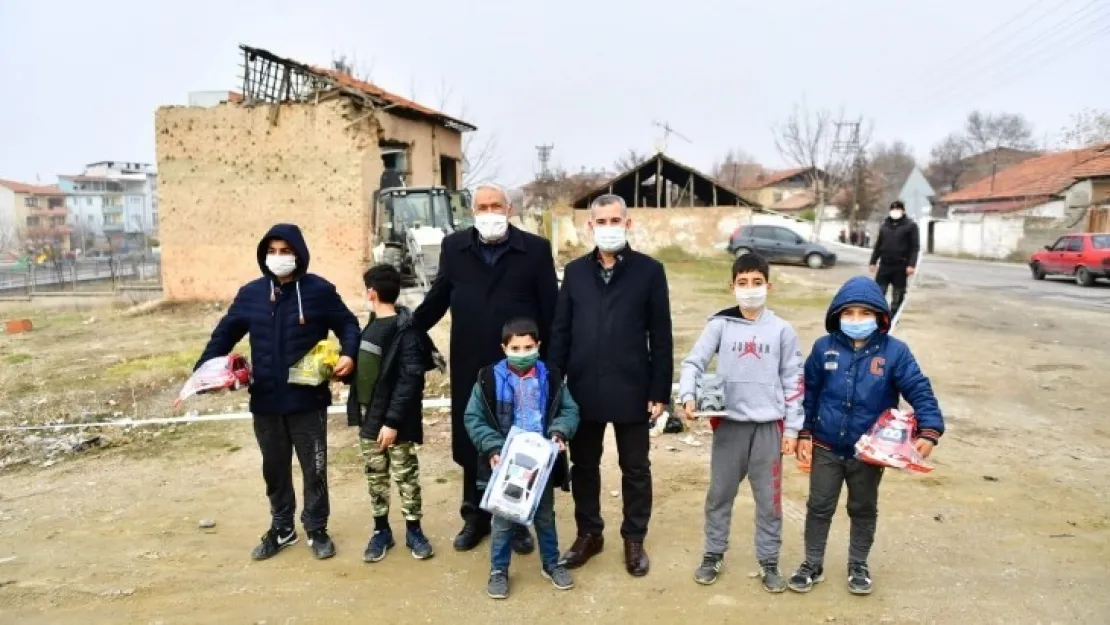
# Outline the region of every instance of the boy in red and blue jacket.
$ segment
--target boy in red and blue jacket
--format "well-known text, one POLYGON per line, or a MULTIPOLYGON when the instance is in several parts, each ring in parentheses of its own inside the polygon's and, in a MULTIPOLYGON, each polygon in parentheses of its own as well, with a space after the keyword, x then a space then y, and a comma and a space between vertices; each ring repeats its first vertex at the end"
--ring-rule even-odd
POLYGON ((900 397, 905 397, 915 412, 919 428, 914 447, 927 458, 944 431, 943 417, 928 378, 921 371, 907 344, 888 335, 892 313, 881 289, 874 281, 861 275, 847 281, 834 297, 826 315, 827 334, 816 341, 805 365, 804 424, 799 436, 798 460, 811 462, 810 484, 805 529, 806 559, 789 581, 791 591, 808 592, 823 579, 823 561, 829 530, 843 484, 847 483, 850 530, 848 565, 848 588, 852 594, 867 595, 873 590, 867 560, 876 533, 878 490, 884 469, 855 459, 854 444, 872 427, 884 411, 898 406, 900 397))

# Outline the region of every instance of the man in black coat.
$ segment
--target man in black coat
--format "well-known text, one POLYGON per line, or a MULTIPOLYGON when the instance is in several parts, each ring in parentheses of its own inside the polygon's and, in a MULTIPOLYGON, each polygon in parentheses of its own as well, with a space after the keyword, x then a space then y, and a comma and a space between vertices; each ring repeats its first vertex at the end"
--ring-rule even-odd
MULTIPOLYGON (((424 300, 413 313, 416 326, 429 330, 451 310, 450 367, 453 459, 463 470, 462 516, 465 524, 453 543, 458 551, 473 550, 490 531, 491 516, 478 508, 483 494, 478 488, 478 455, 464 425, 464 412, 480 369, 502 359, 501 332, 505 323, 514 318, 531 318, 538 322, 541 341, 541 358, 545 355, 558 292, 558 285, 550 243, 546 239, 521 231, 508 223, 511 206, 507 193, 497 185, 483 184, 476 188, 473 196, 474 226, 448 235, 442 242, 438 274, 424 300)), ((519 527, 512 546, 517 553, 530 553, 534 548, 534 542, 526 527, 519 527)))
POLYGON ((331 392, 326 382, 316 387, 289 383, 290 368, 333 331, 341 342, 342 355, 333 371, 338 378, 350 374, 359 343, 359 322, 342 301, 331 282, 308 272, 310 252, 297 225, 277 224, 261 240, 255 253, 263 276, 243 286, 212 335, 195 367, 213 358, 227 355, 246 334, 250 336, 252 375, 250 405, 255 433, 263 458, 262 468, 272 515, 271 527, 251 554, 256 561, 269 558, 298 541, 294 527, 295 499, 291 463, 295 450, 302 470, 305 502, 301 518, 312 552, 319 560, 333 556, 336 548, 325 530, 330 512, 327 481, 326 409, 331 403, 331 392))
POLYGON ((892 315, 896 315, 901 307, 907 288, 908 278, 914 275, 920 249, 919 230, 916 223, 905 215, 904 203, 897 200, 891 203, 888 217, 881 225, 870 260, 870 269, 885 296, 890 286, 894 287, 891 306, 892 315))
POLYGON ((607 424, 613 424, 622 475, 623 521, 620 532, 624 540, 626 568, 632 576, 646 575, 650 565, 644 546, 652 505, 652 486, 649 455, 651 425, 670 400, 673 371, 673 343, 668 284, 663 265, 650 257, 632 250, 626 243, 630 224, 624 200, 617 195, 602 195, 590 207, 590 225, 597 249, 566 266, 552 330, 550 361, 566 374, 569 391, 579 404, 581 420, 578 432, 570 444, 572 494, 574 498, 578 537, 564 557, 565 565, 576 569, 602 550, 604 524, 600 512, 600 463, 607 424))

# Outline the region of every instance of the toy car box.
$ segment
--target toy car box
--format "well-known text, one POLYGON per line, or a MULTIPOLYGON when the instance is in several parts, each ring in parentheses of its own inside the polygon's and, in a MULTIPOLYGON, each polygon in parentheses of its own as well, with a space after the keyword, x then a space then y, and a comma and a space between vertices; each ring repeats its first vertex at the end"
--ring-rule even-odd
POLYGON ((480 505, 482 509, 494 515, 522 525, 531 525, 537 508, 553 469, 558 453, 557 445, 540 434, 524 431, 513 426, 500 453, 500 462, 494 470, 480 505))

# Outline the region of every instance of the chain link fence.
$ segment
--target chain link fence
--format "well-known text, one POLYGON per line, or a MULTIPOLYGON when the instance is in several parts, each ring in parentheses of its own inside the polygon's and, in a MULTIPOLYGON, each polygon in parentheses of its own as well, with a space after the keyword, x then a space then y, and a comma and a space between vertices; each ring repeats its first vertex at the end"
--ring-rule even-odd
POLYGON ((10 263, 0 264, 0 300, 7 299, 25 300, 40 296, 93 296, 113 295, 130 290, 161 291, 161 257, 135 255, 73 260, 46 261, 41 263, 10 263))

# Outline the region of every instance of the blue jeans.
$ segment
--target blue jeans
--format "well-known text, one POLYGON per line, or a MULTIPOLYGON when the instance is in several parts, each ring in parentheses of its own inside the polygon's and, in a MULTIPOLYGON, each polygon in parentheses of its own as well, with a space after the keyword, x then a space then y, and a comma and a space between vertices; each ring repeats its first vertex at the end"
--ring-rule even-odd
MULTIPOLYGON (((553 485, 549 481, 540 500, 533 522, 542 564, 545 569, 550 569, 556 565, 560 557, 554 510, 554 494, 553 485)), ((492 521, 491 536, 491 570, 508 571, 512 554, 512 539, 516 530, 522 527, 508 520, 495 516, 492 521)))

